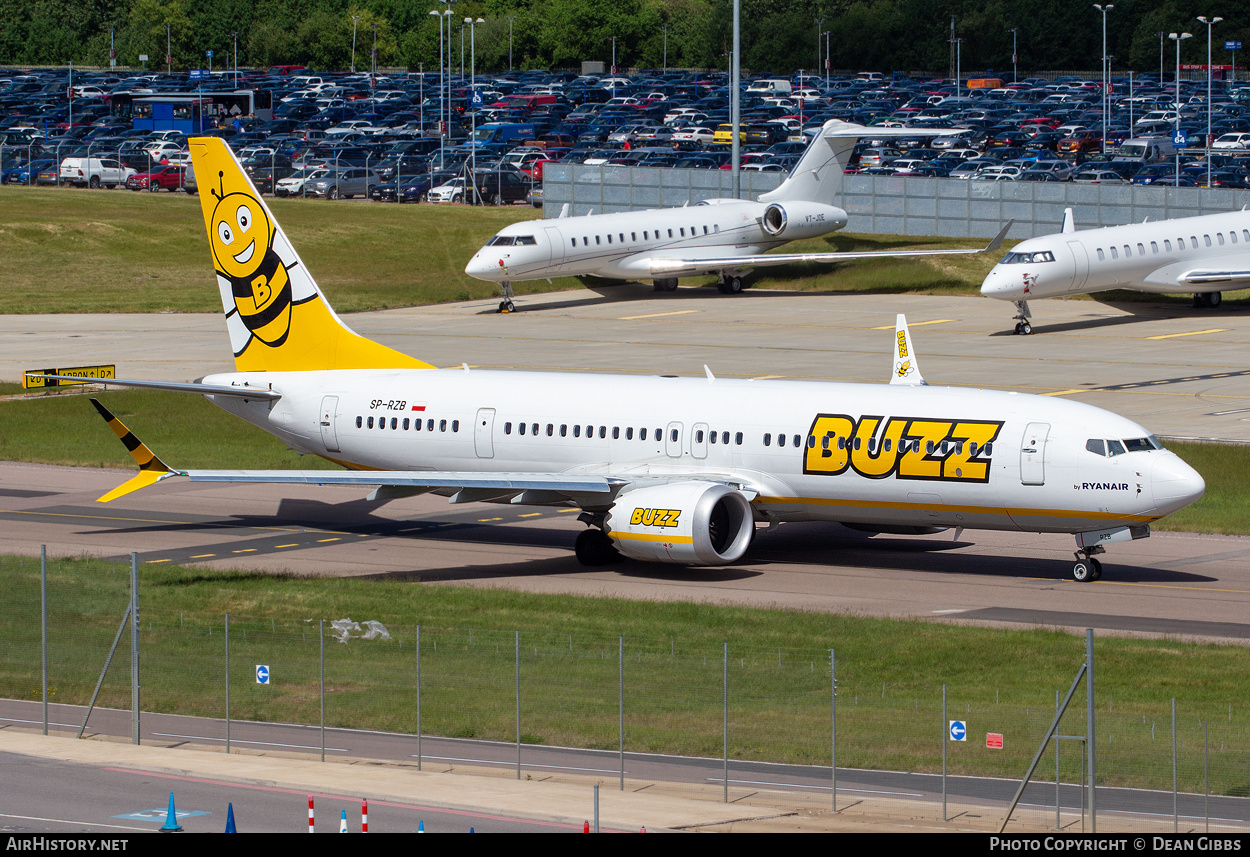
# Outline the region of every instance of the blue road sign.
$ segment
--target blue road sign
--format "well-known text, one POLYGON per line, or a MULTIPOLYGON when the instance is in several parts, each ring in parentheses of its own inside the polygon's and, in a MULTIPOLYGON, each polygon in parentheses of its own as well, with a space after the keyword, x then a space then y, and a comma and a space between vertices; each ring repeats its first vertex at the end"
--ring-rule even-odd
POLYGON ((269 684, 270 674, 268 665, 257 665, 255 669, 256 683, 265 685, 269 684))
POLYGON ((1178 130, 1174 132, 1172 140, 1174 148, 1186 148, 1187 144, 1187 133, 1183 130, 1178 130))
POLYGON ((966 741, 966 721, 957 720, 949 721, 949 740, 954 741, 966 741))
POLYGON ((188 76, 190 80, 195 81, 201 80, 207 77, 208 75, 206 71, 202 69, 193 69, 188 72, 188 76))
POLYGON ((476 110, 481 109, 484 105, 484 98, 483 93, 479 90, 474 90, 469 94, 468 104, 471 109, 476 110))
POLYGON ((1224 49, 1232 51, 1235 50, 1242 50, 1242 41, 1230 41, 1232 40, 1224 42, 1224 49))

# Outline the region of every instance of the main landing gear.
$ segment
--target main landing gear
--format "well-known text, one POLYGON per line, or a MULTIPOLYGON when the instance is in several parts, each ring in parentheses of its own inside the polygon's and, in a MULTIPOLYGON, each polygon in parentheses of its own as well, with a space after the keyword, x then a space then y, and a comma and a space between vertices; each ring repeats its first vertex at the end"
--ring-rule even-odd
POLYGON ((575 555, 581 564, 592 567, 605 565, 621 559, 621 555, 616 549, 607 535, 600 528, 592 527, 579 534, 575 542, 575 555))
POLYGON ((668 291, 676 291, 678 288, 678 278, 673 278, 653 279, 653 287, 655 292, 668 291))
POLYGON ((501 284, 502 287, 504 300, 499 303, 498 313, 510 313, 516 310, 513 300, 514 294, 510 282, 504 280, 501 284))
POLYGON ((721 275, 718 281, 717 286, 719 293, 734 295, 739 294, 743 291, 744 285, 741 277, 734 275, 721 275))
POLYGON ((1030 320, 1031 316, 1027 301, 1014 301, 1017 311, 1017 315, 1012 318, 1018 321, 1013 332, 1018 335, 1028 335, 1032 333, 1032 329, 1030 320))
POLYGON ((1078 582, 1091 582, 1099 580, 1102 575, 1102 565, 1094 556, 1106 551, 1100 544, 1091 547, 1080 550, 1075 553, 1076 559, 1072 572, 1074 580, 1078 582))
POLYGON ((1220 307, 1222 300, 1222 293, 1218 291, 1203 293, 1194 293, 1193 298, 1193 304, 1194 308, 1207 308, 1214 309, 1220 307))

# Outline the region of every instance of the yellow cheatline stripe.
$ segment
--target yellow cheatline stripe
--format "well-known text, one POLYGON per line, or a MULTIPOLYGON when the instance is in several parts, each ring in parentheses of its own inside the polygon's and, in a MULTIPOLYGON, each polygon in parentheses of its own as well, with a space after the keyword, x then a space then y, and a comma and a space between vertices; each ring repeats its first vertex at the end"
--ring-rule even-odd
MULTIPOLYGON (((955 322, 955 319, 940 319, 917 322, 908 322, 908 328, 935 324, 955 322)), ((873 330, 895 330, 894 324, 883 326, 870 328, 873 330)))
POLYGON ((790 497, 760 497, 752 502, 765 505, 786 504, 901 510, 925 510, 955 512, 969 514, 1007 515, 1019 518, 1058 517, 1069 517, 1116 521, 1141 521, 1146 522, 1158 520, 1160 516, 1137 515, 1058 509, 1034 509, 892 502, 884 501, 790 497))
POLYGON ((661 317, 695 313, 699 312, 699 310, 684 310, 682 311, 677 311, 662 313, 624 317, 619 318, 618 320, 634 320, 661 317))
POLYGON ((613 531, 608 533, 609 538, 628 540, 680 544, 692 544, 694 538, 681 536, 640 534, 613 531))
POLYGON ((1067 390, 1056 391, 1040 394, 1044 396, 1062 396, 1075 393, 1088 392, 1091 390, 1081 389, 1069 389, 1067 390))
POLYGON ((1227 332, 1228 329, 1208 329, 1204 330, 1146 337, 1147 340, 1158 340, 1196 335, 1199 335, 1222 332, 1227 332))

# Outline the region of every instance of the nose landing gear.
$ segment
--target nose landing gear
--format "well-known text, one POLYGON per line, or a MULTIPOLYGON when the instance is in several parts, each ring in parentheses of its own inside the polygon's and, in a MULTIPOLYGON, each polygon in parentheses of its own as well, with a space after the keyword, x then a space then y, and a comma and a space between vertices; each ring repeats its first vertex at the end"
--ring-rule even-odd
POLYGON ((1014 332, 1018 335, 1029 335, 1032 331, 1031 322, 1031 313, 1028 306, 1028 301, 1014 301, 1018 313, 1012 318, 1018 322, 1015 326, 1014 332))
POLYGON ((502 314, 514 312, 516 309, 513 299, 514 295, 510 282, 504 280, 501 284, 502 287, 504 300, 500 302, 498 312, 502 314))
POLYGON ((1106 551, 1101 545, 1095 545, 1075 552, 1076 560, 1073 567, 1073 579, 1078 582, 1091 582, 1099 580, 1102 575, 1102 565, 1094 556, 1106 551))

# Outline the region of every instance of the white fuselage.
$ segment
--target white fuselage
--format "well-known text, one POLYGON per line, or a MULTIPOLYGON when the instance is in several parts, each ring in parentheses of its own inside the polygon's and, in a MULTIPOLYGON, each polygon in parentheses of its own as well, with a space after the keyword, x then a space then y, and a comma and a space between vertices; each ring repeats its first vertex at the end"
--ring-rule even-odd
POLYGON ((1158 293, 1221 291, 1245 287, 1250 273, 1250 214, 1239 211, 1226 213, 1053 234, 1020 242, 985 278, 981 290, 984 295, 998 299, 1020 301, 1116 289, 1129 289, 1158 293))
POLYGON ((682 276, 720 272, 726 265, 699 268, 698 260, 757 255, 796 239, 816 237, 845 227, 847 212, 835 206, 803 201, 784 203, 789 215, 782 231, 771 235, 764 226, 765 203, 715 199, 695 206, 527 221, 507 226, 473 256, 465 270, 471 277, 494 282, 520 281, 565 276, 598 276, 617 280, 671 276, 663 262, 682 259, 692 263, 678 271, 682 276))
POLYGON ((688 479, 724 482, 748 494, 757 521, 818 520, 886 526, 939 526, 1076 533, 1141 525, 1193 502, 1203 491, 1202 478, 1171 452, 1156 448, 1145 429, 1113 413, 1066 400, 987 390, 834 383, 428 369, 222 374, 203 379, 208 384, 272 387, 282 398, 272 403, 209 395, 215 403, 285 440, 290 446, 338 461, 354 469, 600 475, 630 481, 624 491, 688 479), (1089 441, 1116 441, 1123 454, 1095 454, 1089 441))

